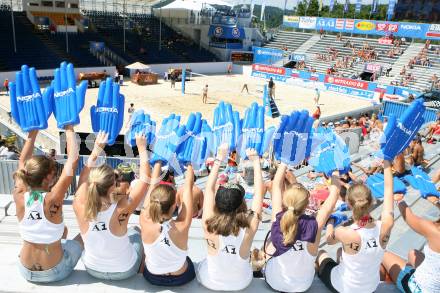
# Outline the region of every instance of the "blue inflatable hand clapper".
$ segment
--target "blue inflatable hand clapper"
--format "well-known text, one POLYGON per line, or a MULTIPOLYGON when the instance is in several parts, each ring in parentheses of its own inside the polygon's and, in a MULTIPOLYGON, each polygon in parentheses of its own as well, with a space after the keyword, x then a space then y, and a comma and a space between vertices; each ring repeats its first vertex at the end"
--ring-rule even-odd
POLYGON ((241 157, 246 159, 246 149, 250 148, 256 150, 261 157, 268 148, 273 136, 276 127, 272 127, 265 129, 264 115, 265 113, 264 107, 257 105, 257 103, 253 103, 245 112, 241 133, 241 137, 238 138, 237 143, 237 148, 241 157))
POLYGON ((151 145, 155 137, 156 127, 156 122, 151 119, 150 115, 144 112, 144 110, 137 110, 135 113, 134 111, 131 121, 130 129, 128 131, 126 135, 126 143, 132 147, 136 146, 136 135, 139 134, 144 135, 146 138, 147 144, 151 145))
POLYGON ((93 131, 96 133, 101 131, 109 134, 108 143, 109 145, 113 145, 123 126, 124 114, 124 108, 125 98, 120 92, 120 88, 119 84, 113 82, 112 78, 107 78, 106 81, 101 82, 98 94, 97 105, 90 108, 90 112, 93 131))
POLYGON ((49 126, 47 122, 52 112, 52 105, 51 101, 53 94, 53 87, 48 87, 42 95, 41 93, 35 68, 30 68, 26 65, 23 65, 20 71, 16 73, 16 81, 10 83, 10 94, 11 114, 13 118, 23 131, 28 132, 32 130, 38 130, 45 129, 49 126))
POLYGON ((311 138, 312 132, 313 119, 306 110, 301 111, 295 111, 288 115, 283 115, 281 118, 281 122, 274 135, 274 151, 276 159, 290 166, 296 166, 310 156, 312 140, 311 138))
POLYGON ((212 128, 214 136, 214 150, 216 151, 219 146, 223 144, 227 144, 230 151, 234 150, 236 147, 236 139, 239 134, 237 129, 239 121, 239 116, 233 112, 231 104, 221 101, 217 107, 214 112, 213 126, 212 128))
POLYGON ((57 123, 58 128, 63 128, 67 125, 76 125, 80 123, 80 119, 79 116, 84 106, 85 96, 87 88, 87 81, 82 81, 79 86, 76 86, 76 79, 73 65, 70 63, 62 62, 59 68, 55 69, 54 74, 54 79, 51 85, 54 91, 53 100, 53 110, 57 123))
POLYGON ((424 122, 423 115, 425 111, 425 107, 423 104, 423 99, 417 99, 408 107, 398 120, 394 115, 390 115, 386 128, 381 138, 381 148, 377 155, 377 156, 386 160, 392 161, 394 157, 404 151, 417 133, 424 122))

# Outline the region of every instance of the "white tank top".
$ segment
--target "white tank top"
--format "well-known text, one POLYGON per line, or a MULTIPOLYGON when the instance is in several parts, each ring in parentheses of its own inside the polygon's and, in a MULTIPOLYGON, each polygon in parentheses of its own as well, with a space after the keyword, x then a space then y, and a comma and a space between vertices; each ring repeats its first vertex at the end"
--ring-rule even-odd
POLYGON ((219 247, 217 255, 208 255, 199 265, 197 269, 197 276, 198 280, 201 284, 209 289, 219 291, 236 291, 245 289, 251 283, 253 276, 251 265, 249 259, 241 259, 239 252, 245 233, 245 229, 241 229, 238 236, 231 235, 226 237, 219 235, 219 247))
POLYGON ((143 243, 146 259, 146 265, 149 272, 156 275, 161 275, 175 272, 181 269, 184 265, 188 254, 187 250, 183 250, 179 248, 174 244, 169 235, 169 231, 171 227, 169 222, 162 223, 162 229, 161 233, 157 239, 151 244, 143 243))
POLYGON ((265 277, 267 282, 274 290, 284 292, 302 292, 309 289, 314 279, 315 271, 315 262, 316 256, 311 255, 308 251, 308 242, 298 240, 288 251, 276 257, 272 257, 267 263, 265 269, 265 277))
POLYGON ((64 223, 56 224, 52 223, 45 217, 44 208, 44 202, 46 193, 41 193, 41 198, 36 200, 32 200, 29 205, 27 204, 30 199, 30 193, 26 192, 24 195, 25 209, 24 216, 19 225, 21 238, 28 242, 38 244, 51 244, 61 239, 64 232, 64 223))
POLYGON ((118 204, 114 203, 107 210, 99 212, 96 218, 96 221, 90 222, 88 230, 83 236, 85 250, 82 257, 82 260, 85 266, 90 269, 101 272, 125 272, 132 268, 135 264, 137 260, 137 254, 134 248, 129 241, 127 234, 121 236, 117 236, 111 233, 110 228, 110 220, 118 204))
POLYGON ((375 291, 380 281, 380 274, 379 276, 380 266, 384 255, 384 251, 380 244, 380 236, 381 222, 377 221, 374 228, 359 228, 355 223, 349 227, 353 228, 360 236, 361 242, 358 253, 354 255, 350 255, 342 251, 342 256, 341 263, 332 270, 331 275, 331 283, 336 290, 342 293, 347 292, 366 293, 370 293, 375 291))
POLYGON ((424 248, 424 252, 425 258, 421 264, 416 270, 414 274, 414 278, 417 284, 419 285, 423 292, 440 292, 440 253, 433 251, 427 243, 424 248))

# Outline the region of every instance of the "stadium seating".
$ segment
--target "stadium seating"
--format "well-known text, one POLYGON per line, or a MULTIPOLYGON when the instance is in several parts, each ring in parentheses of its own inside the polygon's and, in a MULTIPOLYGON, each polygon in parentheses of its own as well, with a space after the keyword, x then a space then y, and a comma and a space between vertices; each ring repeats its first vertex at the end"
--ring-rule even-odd
POLYGON ((294 32, 284 31, 279 31, 268 44, 265 45, 265 47, 273 48, 282 50, 286 45, 288 49, 288 51, 292 52, 299 48, 302 44, 308 40, 313 34, 309 33, 294 32))

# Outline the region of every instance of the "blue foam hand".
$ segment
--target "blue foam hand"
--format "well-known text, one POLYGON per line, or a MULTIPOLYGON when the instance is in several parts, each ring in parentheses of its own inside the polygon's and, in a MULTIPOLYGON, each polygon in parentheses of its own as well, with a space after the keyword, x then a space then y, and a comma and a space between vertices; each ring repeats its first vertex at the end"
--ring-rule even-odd
POLYGON ((227 144, 230 152, 236 148, 236 137, 237 133, 236 128, 239 125, 236 125, 237 121, 237 117, 234 118, 234 113, 233 113, 231 104, 221 101, 214 111, 213 127, 212 128, 214 136, 214 150, 217 150, 218 147, 223 144, 227 144))
POLYGON ((258 103, 252 103, 252 105, 245 111, 245 115, 243 121, 241 136, 237 141, 237 148, 241 157, 246 159, 246 150, 250 148, 255 149, 260 156, 262 156, 268 148, 276 128, 272 127, 265 129, 264 122, 264 107, 256 105, 258 103))
POLYGON ((35 68, 30 68, 26 65, 23 65, 20 71, 16 73, 16 81, 10 83, 10 94, 11 114, 13 118, 23 131, 28 132, 32 130, 37 130, 46 129, 48 126, 47 122, 52 112, 52 105, 51 101, 53 93, 53 88, 48 86, 42 95, 41 93, 35 68))
POLYGON ((334 221, 333 226, 335 227, 342 224, 348 220, 348 218, 346 214, 336 212, 330 215, 329 219, 333 219, 334 221))
MULTIPOLYGON (((382 199, 384 196, 384 175, 379 173, 369 176, 366 181, 367 186, 369 187, 371 191, 373 196, 377 199, 382 199)), ((406 192, 406 187, 404 183, 399 179, 397 177, 393 177, 393 193, 395 194, 399 193, 400 194, 405 194, 406 192)))
POLYGON ((392 115, 389 116, 387 126, 381 138, 381 149, 376 155, 381 158, 391 161, 397 155, 407 148, 409 144, 424 123, 423 115, 425 111, 425 107, 423 104, 423 99, 417 99, 408 107, 399 119, 392 115))
POLYGON ((54 88, 53 103, 53 107, 54 115, 57 121, 58 128, 63 128, 67 125, 75 125, 80 123, 79 115, 83 108, 87 86, 87 81, 82 81, 79 86, 76 86, 76 79, 73 65, 70 63, 62 62, 59 68, 55 69, 54 75, 54 79, 51 86, 54 88))
POLYGON ((120 92, 120 88, 119 84, 113 82, 112 78, 107 78, 106 81, 101 82, 98 94, 97 105, 90 108, 90 112, 93 131, 96 133, 100 131, 108 134, 108 144, 113 145, 122 128, 124 117, 124 110, 125 98, 120 92))
POLYGON ((156 129, 156 125, 155 121, 151 120, 150 114, 144 113, 144 110, 138 110, 134 112, 132 117, 131 122, 130 128, 125 136, 127 144, 133 147, 136 145, 136 140, 135 138, 136 134, 141 134, 146 137, 146 141, 148 145, 152 144, 155 136, 156 129))
POLYGON ((310 136, 312 132, 313 119, 306 110, 300 111, 302 112, 296 111, 292 112, 289 116, 285 115, 281 116, 281 122, 274 135, 274 151, 276 159, 290 166, 296 166, 306 159, 310 155, 311 145, 311 141, 310 136))
POLYGON ((412 167, 411 170, 412 175, 407 175, 405 176, 405 180, 409 182, 410 185, 414 188, 420 191, 421 196, 425 199, 429 196, 431 196, 440 197, 440 191, 437 190, 435 185, 432 181, 428 174, 426 173, 421 169, 417 167, 412 167))
POLYGON ((183 142, 179 145, 177 153, 178 153, 178 160, 183 164, 192 164, 195 169, 199 169, 205 162, 207 158, 208 153, 207 144, 207 139, 206 135, 202 133, 203 122, 201 113, 191 113, 188 119, 185 129, 185 133, 183 137, 183 142))
POLYGON ((331 175, 333 171, 338 170, 340 174, 344 174, 348 172, 350 168, 350 160, 349 149, 343 140, 331 130, 320 128, 314 135, 314 140, 318 141, 316 148, 312 152, 308 163, 314 168, 316 172, 321 172, 329 176, 331 175))
POLYGON ((176 152, 179 146, 182 142, 182 136, 185 134, 186 130, 185 126, 180 126, 180 116, 172 114, 163 120, 159 132, 156 133, 155 138, 153 142, 153 154, 151 160, 150 160, 152 164, 160 161, 164 164, 166 164, 173 160, 176 156, 176 152))

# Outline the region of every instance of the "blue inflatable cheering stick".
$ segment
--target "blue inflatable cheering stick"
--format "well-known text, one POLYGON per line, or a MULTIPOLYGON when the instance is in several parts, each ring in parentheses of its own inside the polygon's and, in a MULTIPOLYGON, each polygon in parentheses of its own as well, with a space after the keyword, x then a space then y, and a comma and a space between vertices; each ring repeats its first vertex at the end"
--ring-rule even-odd
POLYGON ((75 125, 80 123, 79 115, 83 108, 87 86, 87 81, 82 81, 79 86, 76 86, 76 79, 73 65, 70 63, 62 62, 59 68, 55 69, 54 75, 54 79, 51 86, 54 88, 53 112, 56 119, 58 128, 63 128, 67 125, 75 125))
POLYGON ((209 153, 207 147, 207 138, 202 132, 203 122, 201 113, 191 113, 188 119, 185 129, 185 133, 183 137, 183 142, 179 145, 177 153, 179 162, 185 165, 188 164, 192 164, 195 169, 199 169, 205 162, 209 153))
POLYGON ((237 123, 239 122, 238 116, 233 113, 231 104, 221 101, 217 107, 214 112, 214 121, 213 125, 214 141, 214 145, 213 150, 216 150, 219 146, 223 144, 227 144, 230 152, 236 148, 237 123))
POLYGON ((23 65, 20 71, 16 73, 16 81, 10 83, 10 94, 11 114, 13 118, 23 131, 28 132, 32 130, 38 130, 45 129, 49 126, 47 122, 52 112, 52 106, 51 101, 53 93, 53 87, 48 87, 42 95, 41 93, 35 68, 29 68, 27 65, 23 65))
POLYGON ((296 110, 289 115, 283 115, 281 118, 281 122, 274 136, 274 148, 275 158, 289 166, 296 166, 310 156, 312 140, 311 139, 313 120, 309 115, 308 111, 304 110, 300 112, 296 110))
POLYGON ((144 110, 138 110, 132 114, 131 123, 130 128, 126 135, 126 141, 129 146, 134 147, 136 144, 136 134, 141 134, 145 136, 148 145, 152 144, 155 136, 156 128, 156 122, 151 119, 150 115, 144 112, 144 110))
POLYGON ((98 94, 97 105, 90 108, 90 112, 93 131, 96 133, 100 131, 108 133, 108 144, 113 145, 122 128, 124 117, 124 108, 125 98, 120 92, 120 88, 119 84, 113 82, 112 78, 107 78, 106 81, 101 82, 98 94))
POLYGON ((339 170, 340 174, 344 174, 348 172, 350 168, 350 156, 348 147, 343 140, 330 129, 319 128, 317 132, 314 135, 313 140, 323 141, 312 151, 309 163, 314 168, 316 172, 320 172, 330 176, 334 170, 339 170))
POLYGON ((153 155, 150 161, 153 165, 160 160, 163 164, 166 164, 176 157, 176 153, 177 149, 182 142, 182 137, 185 133, 186 129, 185 126, 180 126, 180 116, 174 115, 176 114, 172 114, 163 120, 159 132, 156 134, 153 145, 153 155))
POLYGON ((425 107, 423 104, 423 99, 417 99, 408 107, 398 120, 394 115, 390 115, 387 126, 381 138, 381 149, 377 154, 377 156, 386 160, 391 161, 395 158, 394 157, 404 151, 417 133, 424 122, 423 115, 425 111, 425 107))
POLYGON ((271 127, 265 130, 264 123, 264 114, 265 110, 263 106, 258 106, 257 103, 253 103, 245 112, 240 139, 238 141, 237 148, 241 157, 246 159, 246 150, 249 148, 255 149, 261 157, 269 146, 275 131, 275 127, 271 127))

